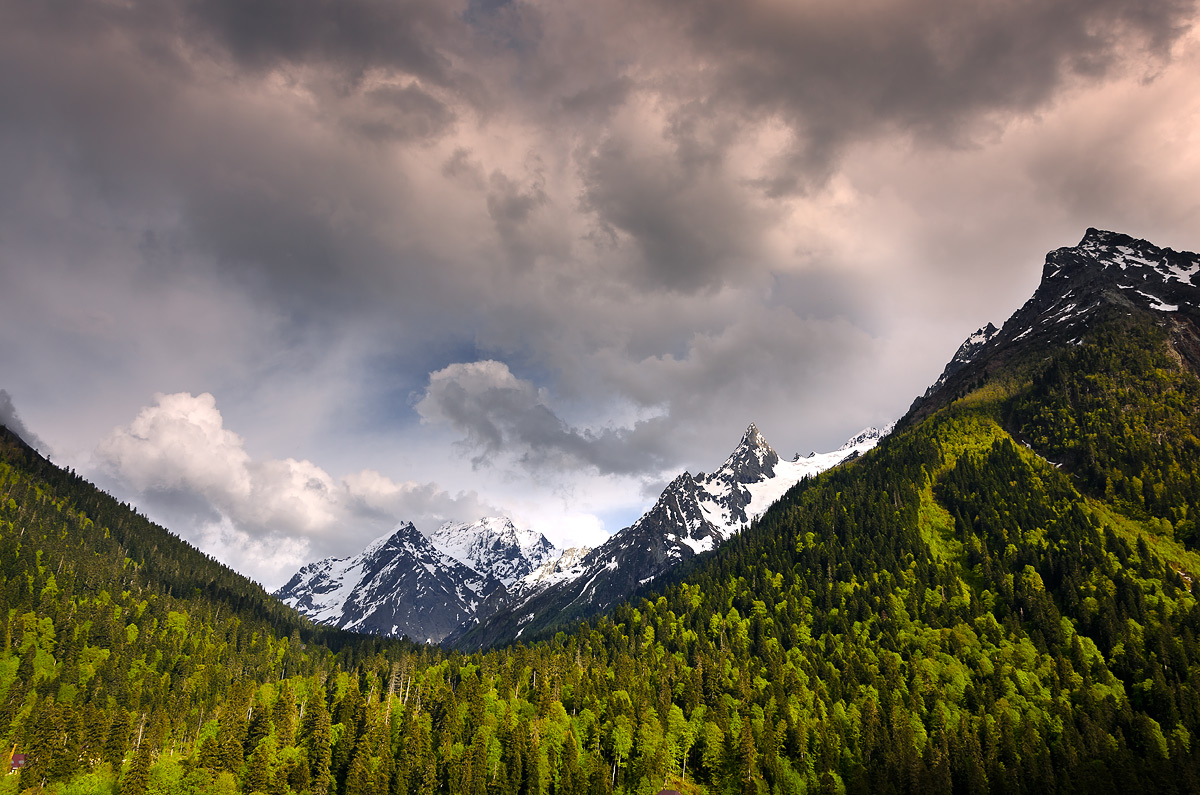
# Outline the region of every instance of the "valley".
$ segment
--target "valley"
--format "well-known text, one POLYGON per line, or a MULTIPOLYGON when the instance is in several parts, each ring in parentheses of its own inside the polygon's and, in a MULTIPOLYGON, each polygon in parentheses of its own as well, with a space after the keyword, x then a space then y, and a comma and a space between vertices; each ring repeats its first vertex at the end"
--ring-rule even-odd
POLYGON ((681 474, 641 519, 595 551, 574 553, 553 579, 554 553, 501 519, 424 534, 407 523, 352 558, 309 564, 288 597, 319 624, 35 452, 6 430, 0 442, 1 733, 12 774, 0 778, 0 793, 359 795, 367 793, 655 793, 666 787, 689 793, 1191 792, 1200 790, 1200 601, 1191 589, 1200 574, 1200 345, 1200 256, 1089 228, 1080 244, 1048 253, 1039 289, 999 329, 984 325, 894 428, 854 439, 818 473, 780 459, 752 425, 728 460, 712 474, 681 474), (444 631, 445 646, 391 637, 412 613, 427 623, 416 641, 444 631), (506 604, 523 581, 533 596, 506 604), (765 488, 767 472, 791 482, 765 488))

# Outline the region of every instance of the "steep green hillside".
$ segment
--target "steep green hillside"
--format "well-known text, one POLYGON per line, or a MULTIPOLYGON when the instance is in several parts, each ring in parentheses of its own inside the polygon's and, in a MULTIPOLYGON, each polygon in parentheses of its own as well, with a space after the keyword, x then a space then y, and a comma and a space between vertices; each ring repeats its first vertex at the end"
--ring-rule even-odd
MULTIPOLYGON (((376 654, 380 641, 319 629, 247 580, 70 473, 50 464, 0 426, 0 677, 0 769, 7 771, 13 751, 29 760, 19 774, 0 778, 0 792, 75 781, 73 792, 109 792, 123 766, 186 759, 212 734, 220 740, 224 760, 238 763, 255 748, 244 736, 228 742, 229 732, 254 735, 256 717, 268 716, 267 704, 290 699, 293 724, 301 713, 296 703, 341 669, 339 664, 376 654)), ((198 790, 216 782, 215 770, 192 776, 198 790)), ((385 645, 394 658, 412 647, 394 641, 385 645)), ((268 713, 284 721, 285 708, 268 713)))
POLYGON ((0 468, 0 523, 6 642, 0 660, 0 738, 33 758, 27 769, 0 782, 3 793, 43 784, 55 792, 189 793, 654 793, 666 783, 689 793, 1191 791, 1200 790, 1200 605, 1190 589, 1200 570, 1196 528, 1200 386, 1150 315, 1120 313, 1097 319, 1079 344, 1029 348, 992 370, 860 459, 800 485, 751 529, 684 572, 660 594, 540 642, 470 656, 315 633, 236 575, 195 562, 196 552, 8 441, 0 468))

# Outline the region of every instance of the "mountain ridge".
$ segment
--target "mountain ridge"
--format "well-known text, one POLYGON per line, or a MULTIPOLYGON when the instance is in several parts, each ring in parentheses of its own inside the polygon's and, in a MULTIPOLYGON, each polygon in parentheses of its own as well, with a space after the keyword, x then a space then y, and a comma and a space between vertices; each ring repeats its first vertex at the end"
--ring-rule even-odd
POLYGON ((1091 319, 1102 314, 1127 312, 1134 309, 1149 310, 1167 329, 1171 346, 1193 373, 1200 373, 1200 311, 1195 300, 1195 289, 1200 280, 1200 255, 1163 248, 1128 235, 1089 227, 1077 246, 1062 247, 1047 254, 1042 267, 1042 277, 1032 296, 998 329, 989 323, 966 339, 940 377, 922 396, 918 396, 897 427, 907 427, 930 415, 932 411, 964 393, 1014 357, 1032 348, 1043 347, 1056 339, 1075 345, 1091 319))
POLYGON ((281 601, 320 623, 343 629, 393 636, 406 635, 413 639, 435 642, 476 612, 505 587, 498 579, 479 573, 439 549, 410 522, 403 522, 369 544, 361 553, 343 558, 327 558, 304 566, 275 594, 281 601))
POLYGON ((539 568, 559 551, 542 534, 517 528, 508 517, 486 517, 475 522, 445 522, 429 538, 441 551, 482 574, 494 577, 510 589, 519 581, 539 568))
POLYGON ((892 427, 863 429, 834 452, 783 461, 754 424, 750 424, 731 454, 712 473, 682 473, 670 482, 650 509, 637 520, 582 557, 571 569, 572 576, 559 579, 544 588, 515 594, 513 599, 485 621, 470 622, 448 637, 444 643, 465 650, 517 640, 529 632, 543 634, 568 622, 594 615, 639 591, 683 562, 717 548, 754 521, 794 485, 872 448, 892 427))
POLYGON ((891 429, 865 428, 833 452, 783 461, 752 422, 721 466, 709 473, 682 473, 671 481, 650 509, 632 525, 617 532, 599 547, 558 550, 540 534, 519 529, 506 517, 491 517, 472 522, 446 522, 426 538, 411 523, 401 523, 356 555, 307 563, 274 595, 317 622, 344 629, 453 644, 494 620, 497 627, 511 627, 512 639, 522 636, 529 619, 515 617, 518 612, 560 621, 565 616, 592 615, 653 581, 682 561, 715 548, 748 525, 794 484, 869 449, 891 429))

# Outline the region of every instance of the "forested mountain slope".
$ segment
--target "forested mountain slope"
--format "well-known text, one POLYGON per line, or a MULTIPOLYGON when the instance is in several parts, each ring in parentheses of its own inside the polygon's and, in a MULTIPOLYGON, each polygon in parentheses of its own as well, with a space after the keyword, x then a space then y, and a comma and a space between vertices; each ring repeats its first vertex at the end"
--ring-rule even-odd
POLYGON ((1200 791, 1200 606, 1190 590, 1200 571, 1194 515, 1200 459, 1200 383, 1177 348, 1176 322, 1156 301, 1100 302, 1070 332, 1003 349, 992 342, 893 434, 860 458, 795 487, 754 525, 690 567, 660 594, 538 643, 466 655, 365 640, 334 655, 313 644, 284 672, 295 645, 280 633, 233 631, 200 601, 186 606, 149 581, 121 584, 107 622, 84 578, 56 574, 64 548, 103 533, 65 517, 72 509, 10 456, 1 482, 8 643, 0 660, 4 741, 31 755, 31 766, 0 783, 7 793, 45 782, 56 792, 191 793, 654 793, 665 784, 689 793, 1051 792, 1200 791), (49 551, 8 553, 31 523, 49 551), (119 719, 107 723, 79 717, 105 710, 119 719), (176 604, 177 619, 153 605, 176 604))
MULTIPOLYGON (((191 771, 188 791, 229 790, 237 781, 219 773, 242 766, 268 716, 296 726, 304 699, 339 668, 340 661, 374 653, 378 641, 319 628, 270 596, 260 586, 213 560, 68 471, 53 466, 0 425, 0 701, 0 769, 7 773, 13 753, 26 761, 19 775, 0 777, 0 792, 14 792, 75 781, 73 792, 112 792, 123 766, 132 792, 145 791, 152 762, 164 762, 160 773, 181 780, 185 770, 177 761, 214 739, 222 764, 191 771)), ((295 753, 282 756, 282 774, 299 781, 295 753)), ((387 646, 394 657, 412 646, 394 641, 387 646)))

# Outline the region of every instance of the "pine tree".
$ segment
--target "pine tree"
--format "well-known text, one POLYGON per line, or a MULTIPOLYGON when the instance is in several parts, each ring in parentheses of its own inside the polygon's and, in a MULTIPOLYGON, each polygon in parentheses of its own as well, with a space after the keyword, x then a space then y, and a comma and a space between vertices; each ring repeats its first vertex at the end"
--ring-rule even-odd
POLYGON ((330 717, 325 701, 325 696, 323 688, 314 689, 307 702, 305 720, 312 728, 305 741, 309 765, 310 778, 313 795, 327 795, 331 790, 333 780, 330 766, 332 753, 331 728, 330 717))
POLYGON ((271 714, 279 747, 287 747, 294 744, 296 731, 296 703, 295 694, 289 681, 285 680, 282 684, 271 714))
POLYGON ((151 763, 151 754, 149 742, 144 742, 136 749, 133 762, 122 778, 120 784, 120 795, 145 795, 149 782, 149 774, 151 763))
POLYGON ((263 740, 254 750, 249 758, 243 783, 243 791, 247 793, 261 792, 266 793, 269 788, 271 777, 271 768, 274 756, 274 740, 268 737, 263 740))
POLYGON ((115 769, 120 769, 123 763, 130 744, 130 733, 132 726, 132 715, 119 707, 112 711, 111 720, 105 746, 104 759, 115 769))
POLYGON ((356 752, 348 770, 343 795, 373 795, 372 782, 365 751, 361 746, 356 752))
POLYGON ((215 736, 209 735, 201 743, 197 757, 196 765, 201 768, 208 769, 215 772, 222 769, 221 747, 215 736))
POLYGON ((270 717, 270 711, 266 705, 257 702, 253 707, 253 714, 248 727, 244 748, 247 754, 251 754, 271 732, 272 725, 270 717))
POLYGON ((37 701, 27 720, 23 734, 24 738, 23 748, 26 755, 26 762, 20 773, 21 788, 38 787, 45 783, 54 763, 54 757, 58 750, 59 732, 56 725, 56 707, 52 697, 48 696, 37 701))
POLYGON ((743 715, 741 731, 737 756, 737 764, 739 788, 743 795, 752 795, 757 792, 757 753, 752 732, 749 715, 743 715))

